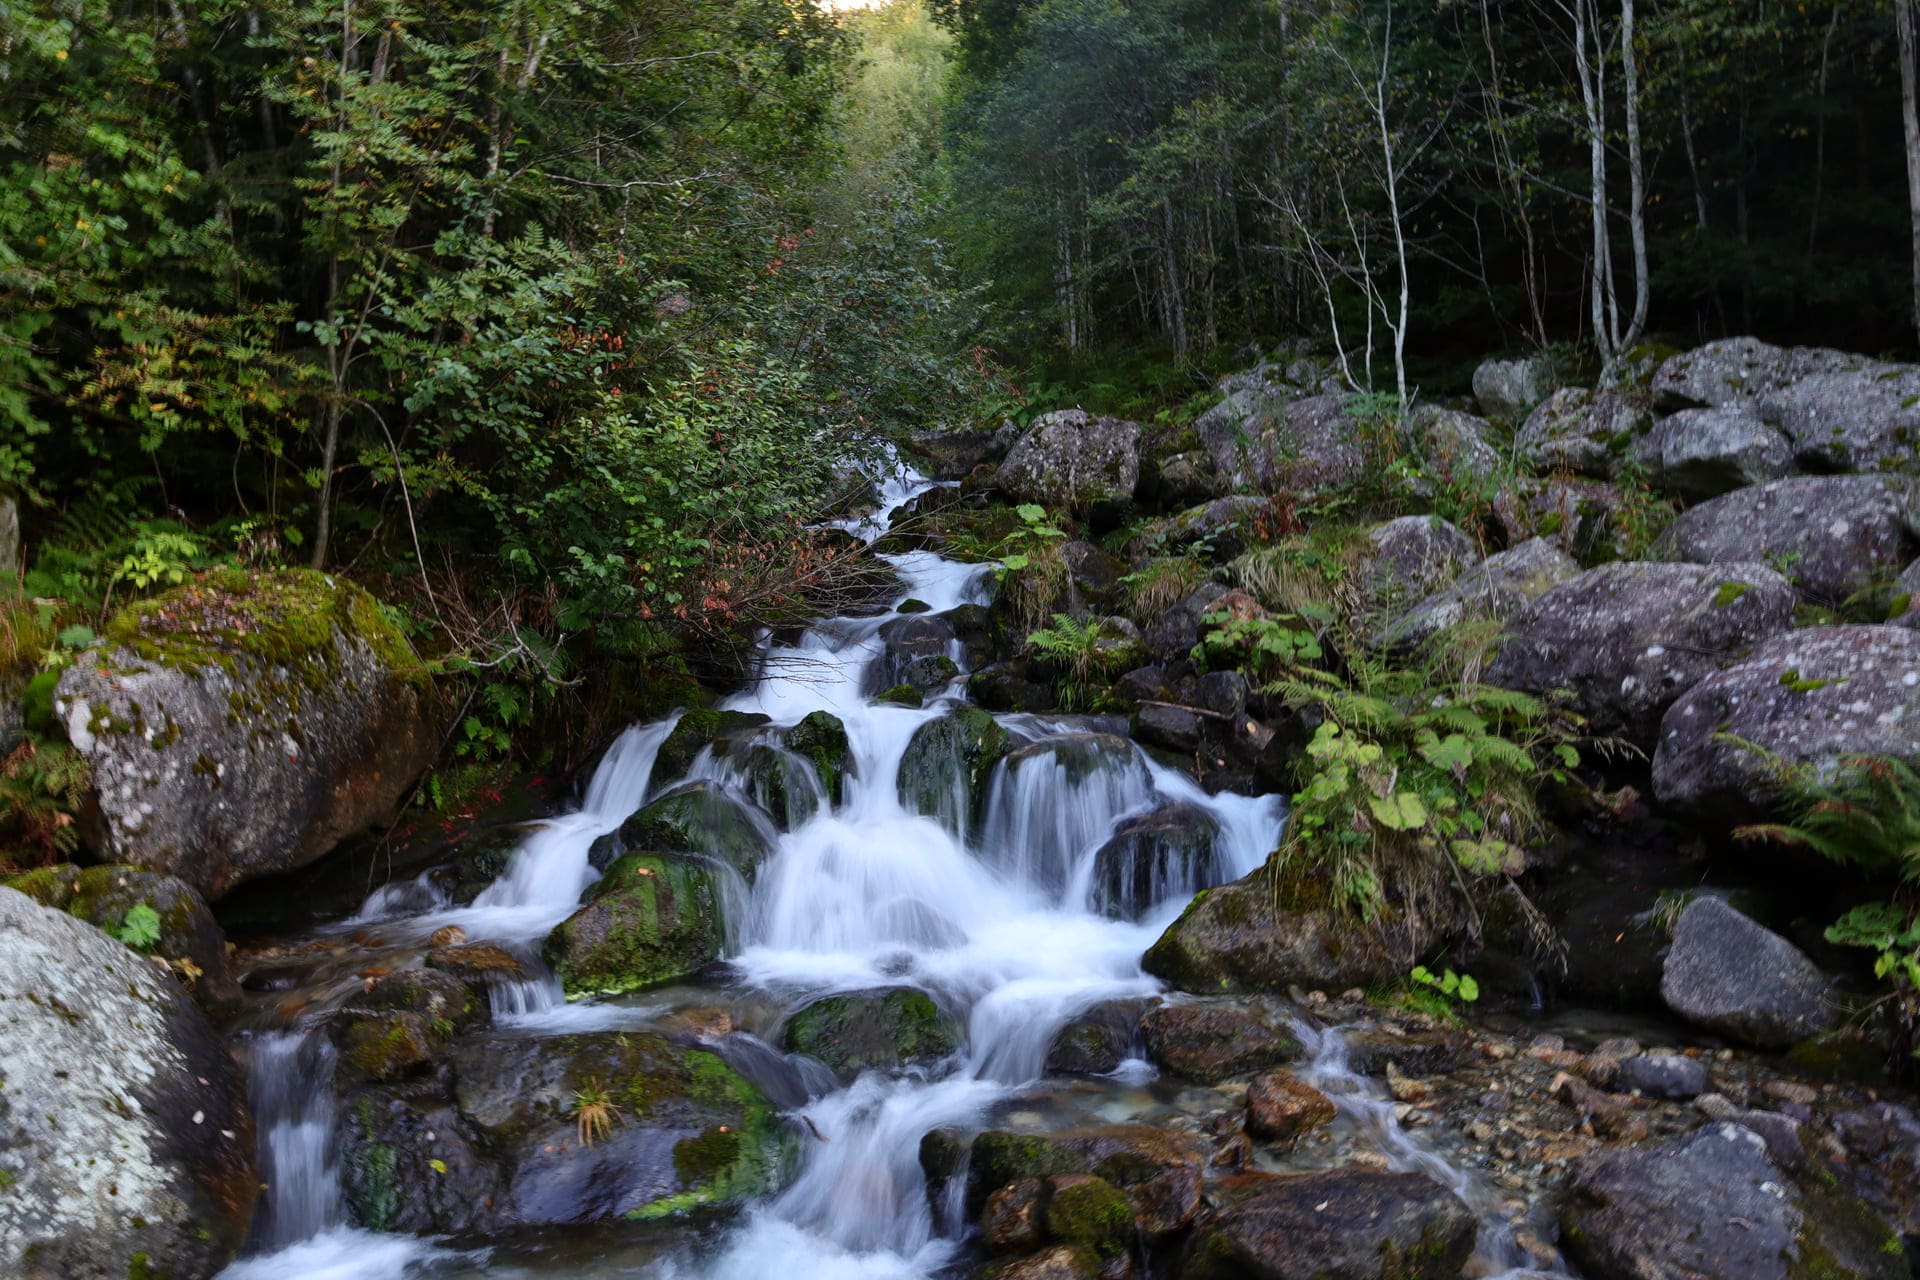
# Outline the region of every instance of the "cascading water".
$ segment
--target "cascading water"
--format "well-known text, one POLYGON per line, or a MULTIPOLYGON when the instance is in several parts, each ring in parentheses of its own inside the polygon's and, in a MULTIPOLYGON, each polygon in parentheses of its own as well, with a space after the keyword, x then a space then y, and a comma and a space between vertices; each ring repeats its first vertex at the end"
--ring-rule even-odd
MULTIPOLYGON (((1049 1040, 1068 1020, 1107 1000, 1148 996, 1160 987, 1140 969, 1140 956, 1191 896, 1184 880, 1133 920, 1090 912, 1095 854, 1119 822, 1171 803, 1199 812, 1214 836, 1202 869, 1230 879, 1257 868, 1277 840, 1285 813, 1279 799, 1209 794, 1121 738, 1089 731, 1088 723, 1009 716, 1008 726, 1025 744, 994 775, 978 836, 965 839, 957 813, 925 817, 902 806, 897 779, 914 731, 962 702, 951 688, 917 710, 868 700, 872 664, 886 660, 879 629, 897 615, 826 620, 793 640, 765 645, 757 681, 727 705, 789 727, 814 710, 839 716, 848 735, 849 765, 837 807, 798 755, 782 762, 810 779, 778 840, 750 886, 734 883, 731 964, 741 988, 791 1007, 828 993, 910 983, 963 1018, 965 1047, 931 1074, 866 1074, 838 1089, 816 1071, 790 1074, 811 1140, 786 1190, 745 1212, 716 1248, 653 1266, 646 1274, 717 1280, 871 1280, 928 1276, 954 1258, 956 1215, 935 1221, 917 1158, 920 1138, 934 1127, 975 1123, 1041 1078, 1049 1040)), ((502 877, 465 909, 447 909, 411 883, 377 895, 353 925, 417 941, 448 924, 522 954, 537 977, 495 990, 496 1014, 522 1033, 645 1025, 648 1010, 616 1004, 567 1006, 535 954, 540 940, 575 907, 594 878, 589 848, 673 780, 652 777, 672 720, 627 731, 600 762, 579 810, 548 821, 526 839, 502 877)), ((420 1243, 343 1228, 328 1136, 333 1119, 323 1045, 293 1033, 258 1038, 255 1083, 274 1186, 264 1245, 283 1251, 236 1265, 228 1280, 487 1274, 420 1243)), ((917 552, 889 557, 911 595, 937 612, 984 598, 987 569, 917 552)), ((752 785, 737 761, 702 752, 690 774, 752 802, 752 785)), ((1410 1143, 1386 1115, 1367 1110, 1391 1159, 1445 1166, 1410 1143)), ((884 490, 893 507, 929 486, 897 477, 884 490)), ((1357 1087, 1335 1091, 1358 1116, 1374 1096, 1357 1087)), ((885 527, 887 510, 847 526, 870 536, 885 527)), ((1337 1071, 1331 1048, 1314 1067, 1333 1090, 1337 1071)))

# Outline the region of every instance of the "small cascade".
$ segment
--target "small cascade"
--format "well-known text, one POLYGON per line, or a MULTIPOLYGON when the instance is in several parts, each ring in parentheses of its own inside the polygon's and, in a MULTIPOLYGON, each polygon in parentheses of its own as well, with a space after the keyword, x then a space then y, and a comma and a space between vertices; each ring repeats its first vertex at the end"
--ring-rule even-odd
POLYGON ((1149 774, 1135 746, 1107 735, 1076 734, 1037 743, 1015 752, 998 765, 989 790, 982 839, 983 849, 1017 881, 1058 900, 1062 900, 1081 860, 1108 837, 1118 817, 1149 805, 1154 795, 1149 774))
POLYGON ((1526 1280, 1535 1277, 1571 1275, 1562 1262, 1544 1270, 1519 1244, 1502 1197, 1492 1186, 1414 1139, 1396 1120, 1393 1101, 1378 1083, 1353 1071, 1348 1064, 1346 1043, 1338 1028, 1318 1028, 1301 1020, 1292 1024, 1296 1037, 1311 1051, 1308 1065, 1296 1073, 1332 1100, 1341 1115, 1353 1122, 1395 1171, 1420 1173, 1452 1191, 1480 1221, 1474 1254, 1466 1273, 1494 1280, 1526 1280))
POLYGON ((368 896, 352 920, 356 923, 366 923, 425 914, 443 909, 449 905, 448 894, 433 880, 433 873, 429 870, 410 880, 394 881, 380 887, 368 896))

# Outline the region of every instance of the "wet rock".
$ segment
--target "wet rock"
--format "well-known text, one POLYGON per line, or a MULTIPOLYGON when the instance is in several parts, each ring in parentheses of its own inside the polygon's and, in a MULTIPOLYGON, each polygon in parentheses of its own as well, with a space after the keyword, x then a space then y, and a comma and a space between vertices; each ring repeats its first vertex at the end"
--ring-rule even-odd
POLYGON ((764 714, 695 707, 684 712, 657 752, 649 785, 657 788, 683 779, 701 752, 710 749, 717 755, 725 755, 756 737, 772 720, 764 714))
POLYGON ((762 862, 771 854, 778 836, 768 818, 708 781, 699 781, 681 785, 642 808, 622 824, 617 834, 618 849, 698 854, 726 864, 750 882, 762 862))
POLYGON ((1230 593, 1217 583, 1203 582, 1180 601, 1163 612, 1162 616, 1148 627, 1143 638, 1149 649, 1178 661, 1184 659, 1200 638, 1201 619, 1216 608, 1217 604, 1230 593))
POLYGON ((1041 1179, 1031 1177, 1021 1179, 998 1189, 988 1196, 981 1217, 981 1231, 989 1250, 997 1254, 1023 1254, 1038 1248, 1044 1239, 1041 1217, 1041 1204, 1045 1186, 1041 1179))
POLYGON ((1651 1098, 1687 1101, 1707 1091, 1709 1084, 1707 1068, 1698 1060, 1678 1054, 1648 1054, 1625 1059, 1620 1063, 1612 1086, 1621 1091, 1638 1093, 1651 1098))
POLYGON ((1567 471, 1601 479, 1611 478, 1618 468, 1619 459, 1646 425, 1643 409, 1621 393, 1570 388, 1556 391, 1530 413, 1516 436, 1515 447, 1520 458, 1538 472, 1567 471))
POLYGON ((1144 702, 1135 710, 1130 723, 1130 733, 1138 741, 1186 755, 1196 752, 1207 732, 1207 718, 1203 712, 1191 706, 1159 702, 1144 702))
POLYGON ((65 911, 109 933, 142 954, 168 962, 194 999, 217 1018, 235 1011, 242 995, 227 954, 224 935, 201 896, 182 879, 127 866, 80 867, 67 864, 0 879, 0 884, 26 893, 44 906, 65 911), (150 922, 141 909, 154 913, 150 922))
POLYGON ((1353 398, 1343 392, 1296 398, 1288 391, 1245 390, 1231 395, 1195 421, 1194 427, 1219 472, 1238 492, 1268 494, 1284 491, 1305 502, 1358 480, 1365 466, 1350 416, 1353 398))
POLYGON ((1578 564, 1546 538, 1533 538, 1465 570, 1449 585, 1418 603, 1380 632, 1379 641, 1385 648, 1408 649, 1418 647, 1446 628, 1474 620, 1504 621, 1550 588, 1579 574, 1578 564))
POLYGON ((1785 477, 1793 471, 1793 451, 1785 435, 1742 409, 1687 409, 1661 421, 1632 447, 1632 458, 1646 470, 1650 482, 1662 490, 1698 500, 1785 477))
POLYGON ((611 864, 602 879, 589 889, 586 903, 553 931, 545 943, 545 954, 568 996, 621 994, 687 978, 719 957, 725 937, 720 898, 711 868, 679 854, 627 854, 611 864))
POLYGON ((1905 365, 1878 365, 1866 368, 1809 374, 1763 399, 1759 414, 1786 434, 1802 467, 1824 471, 1913 472, 1916 468, 1916 446, 1920 446, 1920 367, 1905 365))
POLYGON ((972 673, 967 680, 968 692, 981 708, 996 711, 1050 710, 1056 702, 1052 688, 1033 677, 1026 662, 1017 659, 991 664, 972 673))
POLYGON ((488 943, 469 943, 437 947, 426 954, 425 963, 431 969, 479 982, 520 981, 528 977, 526 968, 518 958, 501 946, 488 943))
POLYGON ((1733 492, 1688 509, 1662 535, 1655 547, 1662 558, 1702 563, 1765 561, 1774 565, 1809 599, 1835 607, 1862 590, 1892 580, 1912 558, 1914 497, 1908 482, 1890 477, 1849 475, 1787 478, 1733 492))
POLYGON ((351 1221, 371 1231, 419 1234, 492 1231, 500 1225, 496 1212, 507 1204, 507 1173, 450 1101, 395 1090, 371 1089, 357 1093, 341 1111, 336 1127, 342 1192, 351 1221))
POLYGON ((838 805, 844 796, 844 782, 851 764, 849 741, 844 723, 830 712, 822 710, 809 713, 782 735, 786 748, 809 762, 832 803, 838 805))
POLYGON ((1215 1192, 1215 1206, 1195 1231, 1179 1272, 1183 1280, 1454 1280, 1471 1253, 1477 1225, 1470 1211, 1447 1189, 1418 1174, 1353 1168, 1303 1174, 1242 1176, 1225 1180, 1215 1192))
POLYGON ((1036 419, 1011 449, 995 475, 996 486, 1016 500, 1060 508, 1084 508, 1098 504, 1130 501, 1138 482, 1140 425, 1111 417, 1097 418, 1077 408, 1051 412, 1036 419))
POLYGON ((1545 538, 1575 557, 1594 557, 1612 548, 1615 518, 1620 505, 1620 492, 1610 484, 1590 479, 1556 477, 1518 477, 1503 486, 1494 496, 1492 507, 1510 545, 1540 536, 1545 538))
POLYGON ((1110 1182, 1090 1174, 1057 1174, 1045 1179, 1042 1207, 1043 1223, 1047 1239, 1089 1250, 1099 1260, 1111 1259, 1126 1254, 1133 1235, 1133 1207, 1127 1196, 1110 1182))
POLYGON ((91 925, 0 887, 0 1169, 0 1274, 36 1280, 117 1280, 130 1275, 163 1275, 205 1280, 230 1260, 243 1235, 258 1192, 245 1082, 203 1011, 167 975, 91 925))
POLYGON ((1521 358, 1484 361, 1476 368, 1472 377, 1474 397, 1484 413, 1518 424, 1531 408, 1552 393, 1556 385, 1551 363, 1545 356, 1535 355, 1521 358))
POLYGON ((1702 895, 1688 904, 1676 923, 1661 982, 1662 996, 1673 1013, 1711 1031, 1760 1046, 1784 1048, 1833 1025, 1842 1013, 1829 983, 1817 967, 1785 939, 1747 918, 1720 898, 1702 895))
MULTIPOLYGON (((794 751, 768 743, 756 743, 739 754, 742 783, 756 807, 768 816, 779 830, 792 831, 807 822, 830 800, 811 762, 794 751)), ((598 865, 611 858, 616 842, 602 839, 590 853, 590 862, 598 865)), ((918 689, 900 687, 917 707, 922 696, 918 689)), ((876 697, 888 701, 885 691, 876 697)))
POLYGON ((977 708, 962 708, 920 726, 909 741, 898 768, 897 789, 902 806, 911 812, 933 817, 955 835, 965 835, 978 829, 992 773, 1011 746, 1007 733, 990 714, 977 708))
POLYGON ((1265 1073, 1254 1078, 1247 1091, 1247 1127, 1262 1138, 1283 1142, 1291 1141, 1303 1133, 1332 1122, 1337 1114, 1336 1106, 1327 1096, 1290 1073, 1281 1071, 1265 1073))
POLYGON ((678 1045, 655 1035, 629 1031, 526 1039, 487 1037, 461 1042, 453 1053, 454 1097, 462 1119, 499 1158, 505 1190, 492 1210, 497 1226, 584 1222, 614 1218, 651 1219, 706 1206, 734 1203, 765 1192, 777 1182, 787 1146, 772 1104, 712 1051, 678 1045))
POLYGON ((1810 627, 1780 635, 1760 645, 1749 658, 1700 682, 1666 711, 1652 765, 1654 790, 1662 804, 1725 821, 1745 821, 1776 809, 1782 797, 1779 772, 1772 761, 1740 743, 1753 743, 1786 763, 1831 770, 1839 758, 1853 754, 1889 755, 1920 763, 1920 633, 1893 626, 1810 627))
POLYGON ((378 1081, 397 1080, 420 1071, 432 1062, 445 1041, 425 1016, 409 1011, 372 1011, 353 1010, 340 1012, 329 1023, 341 1055, 340 1073, 378 1081))
POLYGON ((1384 1076, 1390 1066, 1413 1076, 1428 1076, 1447 1073, 1457 1069, 1469 1054, 1470 1042, 1461 1033, 1442 1031, 1413 1032, 1396 1029, 1350 1031, 1344 1036, 1347 1061, 1351 1070, 1362 1075, 1384 1076))
POLYGON ((1843 1175, 1859 1195, 1890 1220, 1910 1244, 1920 1239, 1920 1118, 1910 1106, 1881 1101, 1833 1117, 1833 1131, 1850 1158, 1843 1175))
POLYGON ((1649 1277, 1695 1280, 1784 1280, 1831 1275, 1892 1280, 1910 1275, 1901 1250, 1885 1251, 1892 1232, 1864 1206, 1841 1193, 1797 1177, 1774 1160, 1762 1136, 1734 1123, 1714 1123, 1659 1146, 1599 1151, 1576 1164, 1560 1217, 1563 1246, 1591 1280, 1645 1280, 1649 1277))
POLYGON ((1651 387, 1657 408, 1667 411, 1704 407, 1742 409, 1753 413, 1765 401, 1798 380, 1811 375, 1867 368, 1875 362, 1858 355, 1822 348, 1782 348, 1745 336, 1718 340, 1667 359, 1656 372, 1651 387))
POLYGON ((1587 718, 1594 734, 1623 737, 1643 747, 1653 746, 1665 710, 1694 684, 1791 625, 1795 594, 1784 578, 1760 563, 1708 566, 1618 562, 1585 572, 1537 597, 1511 621, 1510 635, 1486 674, 1490 684, 1540 695, 1567 689, 1573 709, 1587 718))
POLYGON ((1095 1259, 1085 1250, 1068 1245, 1056 1245, 1004 1264, 992 1270, 992 1280, 1101 1280, 1102 1273, 1095 1259))
POLYGON ((1434 516, 1405 516, 1376 526, 1367 533, 1367 550, 1353 577, 1361 594, 1360 613, 1377 622, 1388 621, 1452 583, 1465 570, 1482 560, 1478 547, 1454 525, 1434 516))
POLYGON ((1406 420, 1405 429, 1409 444, 1422 467, 1440 479, 1457 485, 1474 486, 1500 471, 1501 455, 1491 442, 1495 437, 1490 423, 1470 414, 1425 404, 1416 409, 1406 420))
POLYGON ((824 997, 805 1006, 786 1024, 785 1041, 788 1050, 817 1058, 845 1079, 870 1069, 889 1070, 933 1063, 958 1051, 963 1033, 957 1021, 924 992, 910 987, 894 987, 824 997))
POLYGON ((1241 880, 1202 892, 1175 923, 1144 953, 1142 964, 1146 971, 1185 991, 1211 995, 1225 990, 1284 991, 1292 986, 1335 991, 1374 985, 1400 977, 1406 968, 1398 952, 1372 930, 1357 930, 1325 909, 1276 907, 1272 885, 1264 873, 1256 872, 1241 880))
MULTIPOLYGON (((1035 1135, 995 1129, 975 1136, 967 1160, 969 1205, 979 1206, 991 1191, 1023 1178, 1045 1178, 1060 1174, 1093 1174, 1123 1190, 1132 1204, 1137 1230, 1148 1240, 1158 1239, 1189 1226, 1199 1211, 1206 1156, 1197 1139, 1189 1135, 1145 1125, 1104 1125, 1035 1135)), ((923 1166, 931 1152, 923 1141, 923 1166)))
POLYGON ((1147 1014, 1140 1025, 1149 1058, 1176 1076, 1204 1083, 1214 1083, 1227 1078, 1267 1069, 1298 1058, 1302 1050, 1284 1016, 1277 1010, 1258 1003, 1234 1000, 1162 1005, 1147 1014))
POLYGON ((996 446, 996 433, 981 431, 921 432, 912 437, 907 447, 914 457, 922 461, 930 478, 943 481, 962 480, 977 467, 993 460, 1000 451, 996 446))
POLYGON ((452 1033, 462 1033, 487 1027, 492 1017, 485 980, 423 967, 403 968, 377 977, 348 1007, 379 1011, 404 1011, 418 1015, 431 1024, 444 1024, 452 1033))
POLYGON ((900 684, 906 684, 925 692, 936 690, 959 673, 951 655, 957 638, 952 622, 942 616, 921 614, 897 618, 882 625, 878 634, 883 649, 862 676, 868 694, 900 684))
POLYGON ((1149 1005, 1146 1000, 1123 999, 1104 1002, 1068 1021, 1055 1035, 1049 1045, 1044 1067, 1048 1074, 1097 1075, 1114 1071, 1131 1055, 1138 1036, 1140 1022, 1149 1005))
MULTIPOLYGON (((1170 803, 1118 823, 1110 839, 1094 854, 1090 905, 1097 913, 1116 919, 1134 919, 1173 897, 1185 898, 1224 879, 1227 869, 1217 850, 1218 825, 1208 812, 1192 804, 1170 803)), ((1142 707, 1141 716, 1160 708, 1142 707)))
POLYGON ((245 880, 307 866, 362 829, 389 822, 439 749, 427 671, 369 594, 344 580, 300 569, 258 574, 226 569, 127 608, 109 622, 99 645, 61 674, 54 702, 72 743, 91 766, 100 819, 92 840, 106 859, 180 877, 211 901, 245 880))

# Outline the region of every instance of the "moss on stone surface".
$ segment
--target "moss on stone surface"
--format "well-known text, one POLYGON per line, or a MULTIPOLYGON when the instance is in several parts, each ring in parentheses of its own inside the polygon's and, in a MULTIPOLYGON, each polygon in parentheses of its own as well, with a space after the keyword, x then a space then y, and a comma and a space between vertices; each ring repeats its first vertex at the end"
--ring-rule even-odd
POLYGON ((889 1068, 948 1056, 960 1047, 957 1024, 924 991, 903 987, 882 991, 859 992, 826 997, 812 1002, 794 1016, 786 1028, 786 1044, 790 1050, 816 1057, 843 1075, 871 1068, 889 1068))
POLYGON ((597 994, 622 994, 685 978, 718 957, 724 933, 719 895, 709 869, 689 858, 644 852, 617 859, 591 893, 587 904, 553 931, 546 943, 546 955, 569 997, 597 994))
POLYGON ((887 689, 876 695, 876 701, 920 709, 924 703, 924 692, 908 684, 900 684, 887 689))
POLYGON ((1104 1259, 1126 1251, 1134 1231, 1134 1217, 1131 1201, 1117 1188, 1097 1176, 1078 1179, 1066 1179, 1052 1187, 1045 1206, 1044 1217, 1048 1237, 1062 1242, 1087 1247, 1104 1259))
POLYGON ((786 745, 811 763, 831 799, 837 804, 843 795, 843 782, 849 754, 849 742, 845 727, 839 718, 826 711, 815 711, 805 717, 786 734, 786 745))
POLYGON ((770 723, 770 718, 762 714, 719 709, 697 708, 685 712, 659 748, 652 777, 655 786, 683 778, 700 752, 709 747, 718 748, 724 739, 750 731, 770 723))

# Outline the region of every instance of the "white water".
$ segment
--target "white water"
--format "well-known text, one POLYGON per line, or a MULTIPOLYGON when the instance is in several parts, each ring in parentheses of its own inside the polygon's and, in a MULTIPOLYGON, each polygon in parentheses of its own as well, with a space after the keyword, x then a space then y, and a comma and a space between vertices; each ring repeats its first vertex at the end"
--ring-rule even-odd
MULTIPOLYGON (((825 621, 789 644, 767 644, 758 681, 726 705, 790 726, 817 709, 839 716, 849 736, 851 764, 840 806, 829 807, 816 779, 813 815, 783 836, 738 904, 733 962, 743 981, 793 1006, 824 993, 906 983, 926 989, 965 1022, 965 1048, 933 1073, 892 1078, 874 1073, 806 1102, 807 1145, 799 1171, 784 1192, 748 1211, 708 1257, 655 1264, 647 1273, 696 1280, 891 1280, 929 1276, 956 1252, 930 1213, 918 1160, 919 1138, 934 1127, 972 1124, 1041 1076, 1048 1041, 1065 1022, 1101 1001, 1159 990, 1138 964, 1142 953, 1186 903, 1182 892, 1131 923, 1089 912, 1093 855, 1119 820, 1169 801, 1199 806, 1219 825, 1213 860, 1224 880, 1257 868, 1279 837, 1284 811, 1278 799, 1212 795, 1126 744, 1090 766, 1066 760, 1087 743, 1078 726, 1014 717, 1012 728, 1045 744, 996 773, 979 839, 971 845, 948 824, 905 811, 897 797, 897 770, 913 731, 962 701, 952 690, 918 710, 868 702, 860 690, 888 616, 825 621)), ((552 819, 527 838, 504 875, 468 908, 393 918, 410 905, 438 906, 406 888, 375 896, 359 924, 416 940, 447 924, 520 951, 540 977, 496 990, 496 1015, 531 1032, 638 1024, 647 1014, 622 1005, 565 1005, 533 952, 594 879, 587 850, 672 780, 651 777, 672 721, 628 730, 601 761, 579 811, 552 819)), ((300 1060, 298 1036, 262 1041, 255 1079, 272 1166, 269 1254, 234 1266, 224 1280, 296 1280, 338 1276, 382 1280, 425 1274, 454 1259, 424 1242, 345 1228, 330 1144, 332 1102, 324 1068, 300 1060)), ((987 569, 915 553, 891 557, 911 595, 938 611, 983 598, 987 569)), ((1388 1113, 1374 1117, 1391 1157, 1450 1169, 1406 1140, 1388 1113)), ((739 792, 743 775, 704 752, 691 773, 739 792)), ((896 506, 927 486, 897 479, 885 495, 896 506)), ((885 513, 848 524, 870 534, 885 526, 885 513)), ((1340 1105, 1358 1108, 1362 1094, 1349 1089, 1340 1105)))

